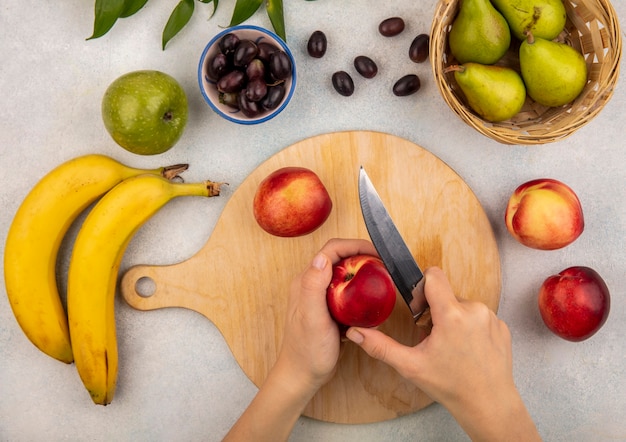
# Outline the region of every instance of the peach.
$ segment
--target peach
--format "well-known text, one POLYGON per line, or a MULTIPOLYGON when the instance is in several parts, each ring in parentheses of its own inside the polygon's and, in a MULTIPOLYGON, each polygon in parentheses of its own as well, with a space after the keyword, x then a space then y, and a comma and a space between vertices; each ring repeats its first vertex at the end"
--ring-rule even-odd
POLYGON ((259 225, 267 232, 273 235, 283 237, 293 237, 305 235, 315 230, 325 222, 332 210, 332 201, 326 188, 317 175, 311 170, 301 167, 285 167, 275 171, 266 177, 258 186, 253 202, 253 210, 254 216, 259 225))
POLYGON ((505 214, 505 222, 508 230, 513 237, 521 243, 529 247, 544 250, 555 250, 569 245, 580 236, 584 229, 584 221, 582 209, 579 199, 573 190, 565 184, 554 179, 542 178, 527 182, 519 186, 510 197, 505 214))
POLYGON ((547 327, 555 334, 564 339, 575 342, 587 339, 596 333, 606 322, 610 309, 610 294, 606 284, 599 274, 591 268, 582 266, 576 266, 565 269, 558 274, 548 277, 541 286, 538 299, 539 310, 542 318, 547 327))
POLYGON ((331 315, 339 324, 346 326, 375 327, 384 322, 391 314, 394 308, 396 299, 396 289, 393 281, 382 261, 377 257, 369 255, 355 255, 341 260, 333 266, 333 276, 327 291, 327 304, 331 315))

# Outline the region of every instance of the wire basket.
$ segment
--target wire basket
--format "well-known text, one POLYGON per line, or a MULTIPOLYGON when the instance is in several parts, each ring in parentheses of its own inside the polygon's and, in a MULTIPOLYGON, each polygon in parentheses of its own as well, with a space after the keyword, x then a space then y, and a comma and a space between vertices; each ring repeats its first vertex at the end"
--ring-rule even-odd
MULTIPOLYGON (((559 107, 544 107, 528 97, 521 111, 510 120, 494 123, 484 120, 470 108, 452 73, 444 73, 444 68, 457 63, 449 49, 448 36, 459 8, 460 0, 439 0, 431 29, 430 48, 430 58, 435 80, 445 101, 460 118, 481 133, 503 144, 542 144, 562 140, 593 119, 611 98, 618 78, 622 48, 622 40, 616 13, 609 0, 564 0, 567 17, 565 28, 555 40, 567 43, 581 52, 586 59, 588 70, 588 81, 583 91, 572 103, 559 107)), ((510 50, 497 64, 507 66, 519 71, 519 41, 512 35, 510 50)))

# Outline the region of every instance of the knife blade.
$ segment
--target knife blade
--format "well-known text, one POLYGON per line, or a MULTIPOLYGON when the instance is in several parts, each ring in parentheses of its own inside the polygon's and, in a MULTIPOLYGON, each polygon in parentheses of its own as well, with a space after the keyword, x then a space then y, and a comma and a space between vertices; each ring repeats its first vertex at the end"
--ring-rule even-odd
POLYGON ((424 276, 399 232, 370 179, 362 166, 359 173, 359 183, 358 187, 360 204, 365 224, 372 242, 391 276, 397 288, 410 310, 415 322, 419 319, 428 306, 424 293, 424 276))

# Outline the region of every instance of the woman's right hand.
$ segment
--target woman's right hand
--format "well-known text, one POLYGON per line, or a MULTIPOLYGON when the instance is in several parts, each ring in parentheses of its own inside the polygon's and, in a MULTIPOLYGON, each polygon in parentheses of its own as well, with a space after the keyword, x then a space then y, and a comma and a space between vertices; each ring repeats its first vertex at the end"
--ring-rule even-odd
POLYGON ((406 347, 376 329, 352 328, 348 330, 347 337, 362 347, 369 355, 390 365, 433 399, 446 407, 472 439, 507 440, 541 440, 514 384, 512 369, 511 337, 507 326, 483 303, 457 300, 443 271, 438 268, 430 268, 425 271, 425 292, 430 308, 433 325, 431 334, 415 347, 406 347))

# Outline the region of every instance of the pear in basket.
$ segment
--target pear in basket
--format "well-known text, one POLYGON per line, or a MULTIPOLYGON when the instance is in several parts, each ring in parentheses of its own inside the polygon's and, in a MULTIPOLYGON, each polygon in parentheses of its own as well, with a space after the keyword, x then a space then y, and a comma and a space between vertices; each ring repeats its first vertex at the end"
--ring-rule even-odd
POLYGON ((511 38, 509 27, 505 19, 492 5, 489 0, 462 0, 459 12, 452 25, 448 39, 451 52, 459 63, 472 62, 484 64, 492 64, 498 61, 508 50, 511 38))
POLYGON ((493 122, 497 122, 510 119, 520 111, 525 102, 526 92, 522 79, 518 73, 511 68, 500 66, 484 65, 469 62, 462 65, 456 65, 448 67, 445 72, 454 72, 455 80, 463 92, 471 108, 484 119, 493 122))
POLYGON ((587 68, 585 60, 581 53, 569 45, 536 37, 529 33, 528 38, 522 42, 519 51, 520 69, 529 96, 538 103, 550 107, 557 107, 570 103, 582 92, 587 82, 587 68))
POLYGON ((521 40, 525 40, 527 32, 532 32, 535 36, 550 40, 554 39, 560 34, 564 27, 566 22, 566 11, 562 0, 492 0, 493 4, 507 20, 512 34, 521 40))

